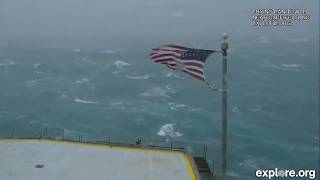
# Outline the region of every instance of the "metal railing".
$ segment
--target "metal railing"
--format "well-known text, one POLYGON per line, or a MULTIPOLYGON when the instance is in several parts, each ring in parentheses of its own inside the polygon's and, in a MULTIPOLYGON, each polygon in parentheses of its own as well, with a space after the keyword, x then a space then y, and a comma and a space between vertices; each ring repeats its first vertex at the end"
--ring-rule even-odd
POLYGON ((124 146, 131 147, 167 150, 176 151, 183 151, 187 152, 193 156, 203 157, 205 160, 207 157, 207 150, 208 146, 207 143, 198 142, 190 141, 180 141, 153 139, 143 138, 139 137, 133 138, 123 138, 107 136, 95 135, 96 136, 80 133, 67 132, 62 128, 50 128, 46 127, 36 131, 25 131, 27 130, 19 131, 11 131, 8 133, 0 133, 0 137, 4 138, 27 139, 40 139, 60 140, 73 142, 84 143, 98 144, 112 146, 124 146))

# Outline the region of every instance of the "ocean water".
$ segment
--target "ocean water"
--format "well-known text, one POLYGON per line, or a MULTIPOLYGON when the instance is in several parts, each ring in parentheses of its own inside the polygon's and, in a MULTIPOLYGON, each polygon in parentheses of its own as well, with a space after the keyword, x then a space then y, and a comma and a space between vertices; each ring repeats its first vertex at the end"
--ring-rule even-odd
MULTIPOLYGON (((208 145, 208 156, 218 172, 220 160, 220 145, 221 93, 209 91, 205 84, 186 75, 171 71, 164 66, 152 63, 147 56, 153 45, 143 45, 134 47, 106 48, 59 47, 39 45, 2 44, 0 50, 0 132, 2 136, 15 132, 36 132, 43 128, 64 128, 67 135, 78 134, 101 137, 109 136, 113 139, 134 139, 140 137, 159 143, 178 142, 186 146, 191 153, 202 154, 203 143, 208 145)), ((247 43, 231 42, 228 60, 229 103, 228 108, 228 174, 238 179, 254 179, 255 169, 319 169, 319 93, 319 45, 313 39, 272 39, 258 38, 247 43)), ((221 86, 221 58, 219 54, 214 54, 208 59, 205 70, 208 81, 217 86, 221 86)))

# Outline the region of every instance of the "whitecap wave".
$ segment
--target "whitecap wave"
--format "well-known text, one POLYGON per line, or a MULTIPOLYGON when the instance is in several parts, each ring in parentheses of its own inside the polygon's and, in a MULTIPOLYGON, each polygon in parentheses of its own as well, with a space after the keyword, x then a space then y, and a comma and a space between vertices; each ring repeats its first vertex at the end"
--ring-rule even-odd
POLYGON ((184 78, 176 74, 177 73, 167 72, 169 73, 165 74, 165 77, 170 78, 183 79, 184 79, 184 78))
POLYGON ((83 63, 84 62, 88 64, 93 64, 94 65, 98 63, 96 63, 92 61, 91 61, 85 57, 83 57, 80 59, 83 63))
POLYGON ((236 106, 234 106, 232 109, 233 114, 234 113, 236 113, 240 112, 240 109, 236 106))
POLYGON ((32 71, 33 73, 38 74, 48 74, 48 73, 40 71, 32 71))
POLYGON ((252 107, 248 107, 248 110, 252 112, 258 112, 262 110, 262 106, 260 105, 256 105, 252 107))
POLYGON ((170 98, 169 94, 168 96, 168 91, 160 87, 154 87, 149 90, 145 92, 141 93, 140 92, 140 96, 149 97, 161 97, 170 98))
POLYGON ((75 53, 79 53, 82 52, 78 49, 73 49, 72 53, 73 52, 75 53))
POLYGON ((267 68, 271 68, 280 70, 289 71, 301 71, 302 69, 307 67, 307 66, 299 64, 282 64, 278 65, 269 64, 265 65, 261 65, 260 67, 267 68))
POLYGON ((82 78, 82 79, 76 81, 77 84, 82 84, 91 82, 86 78, 82 78))
POLYGON ((41 80, 39 79, 33 79, 35 80, 30 80, 23 82, 26 84, 24 85, 30 86, 34 86, 38 84, 41 80))
POLYGON ((117 71, 112 71, 113 74, 118 74, 122 72, 121 70, 115 70, 117 71))
POLYGON ((298 68, 305 67, 305 65, 297 64, 281 64, 282 67, 289 68, 298 68))
POLYGON ((92 104, 97 104, 99 103, 95 101, 91 101, 78 98, 75 98, 74 101, 78 103, 92 104))
POLYGON ((3 115, 11 114, 7 111, 0 111, 0 116, 3 115))
POLYGON ((28 117, 25 115, 20 115, 16 116, 16 119, 22 119, 28 117))
POLYGON ((114 64, 117 68, 117 70, 112 72, 115 74, 117 74, 124 71, 126 69, 123 67, 128 66, 132 65, 128 63, 123 61, 115 61, 114 64))
POLYGON ((168 105, 170 106, 170 110, 185 109, 189 106, 186 105, 184 104, 176 104, 178 103, 169 102, 168 105))
POLYGON ((166 88, 168 91, 169 92, 173 94, 177 93, 176 92, 171 86, 171 84, 167 84, 166 87, 166 88))
POLYGON ((34 65, 33 63, 33 68, 37 69, 41 64, 39 63, 35 63, 34 65))
POLYGON ((32 71, 32 73, 37 74, 43 74, 48 75, 52 73, 50 71, 46 72, 40 71, 32 71))
POLYGON ((113 50, 104 50, 100 53, 107 54, 115 54, 117 52, 113 50))
POLYGON ((123 61, 115 61, 114 64, 119 68, 123 67, 124 66, 128 66, 132 65, 128 63, 123 61))
POLYGON ((60 94, 60 98, 65 99, 67 99, 69 97, 67 93, 68 92, 63 92, 60 94))
POLYGON ((13 61, 9 61, 9 62, 0 63, 0 67, 5 67, 10 66, 18 64, 17 63, 13 61))
POLYGON ((251 157, 247 159, 246 159, 240 163, 239 164, 241 167, 248 168, 256 170, 256 169, 260 169, 256 159, 252 157, 251 157))
POLYGON ((130 79, 139 80, 146 80, 150 78, 150 75, 148 74, 144 74, 146 75, 137 76, 129 75, 125 76, 130 79))
POLYGON ((160 129, 157 134, 160 136, 167 137, 178 137, 183 136, 183 134, 175 129, 175 124, 166 124, 164 125, 160 128, 160 129))
POLYGON ((170 84, 167 84, 166 87, 167 90, 171 90, 172 89, 170 84))
POLYGON ((184 104, 180 104, 172 102, 170 102, 168 103, 170 110, 176 111, 177 110, 195 111, 200 111, 201 109, 202 108, 198 108, 192 107, 188 105, 184 104))
POLYGON ((121 101, 113 101, 115 102, 110 102, 109 104, 110 108, 115 109, 124 109, 125 107, 125 103, 121 101))

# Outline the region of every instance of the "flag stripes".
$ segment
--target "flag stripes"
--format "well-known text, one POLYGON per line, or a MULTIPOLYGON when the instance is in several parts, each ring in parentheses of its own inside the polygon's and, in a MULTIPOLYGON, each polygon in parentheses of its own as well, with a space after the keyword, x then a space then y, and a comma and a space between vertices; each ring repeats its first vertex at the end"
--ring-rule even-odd
POLYGON ((166 45, 158 48, 154 48, 150 54, 150 58, 156 63, 164 64, 165 65, 169 68, 173 70, 178 70, 190 75, 195 78, 200 80, 205 81, 204 68, 205 61, 206 59, 211 53, 216 52, 215 50, 209 50, 195 49, 182 46, 178 45, 166 45))

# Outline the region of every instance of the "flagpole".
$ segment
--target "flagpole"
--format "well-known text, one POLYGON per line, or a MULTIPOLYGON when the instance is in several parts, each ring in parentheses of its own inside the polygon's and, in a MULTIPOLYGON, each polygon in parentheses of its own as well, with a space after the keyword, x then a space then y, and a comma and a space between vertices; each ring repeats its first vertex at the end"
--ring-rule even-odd
POLYGON ((228 44, 226 41, 226 40, 228 37, 229 36, 225 33, 223 33, 222 37, 224 41, 221 45, 222 57, 222 87, 223 85, 222 92, 222 114, 221 133, 221 173, 222 177, 225 177, 226 173, 227 165, 227 90, 228 92, 227 85, 227 54, 228 44))

